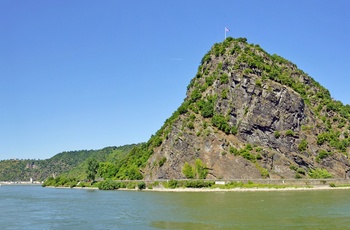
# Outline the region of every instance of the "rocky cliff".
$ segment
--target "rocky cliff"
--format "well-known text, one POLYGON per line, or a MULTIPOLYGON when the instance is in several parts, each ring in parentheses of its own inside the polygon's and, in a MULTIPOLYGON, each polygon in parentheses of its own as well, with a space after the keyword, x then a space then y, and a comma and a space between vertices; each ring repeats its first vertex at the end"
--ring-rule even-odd
POLYGON ((332 99, 328 91, 294 64, 277 55, 270 55, 257 45, 247 43, 245 38, 228 38, 222 43, 215 44, 203 58, 197 74, 190 82, 185 100, 152 139, 152 152, 142 172, 146 179, 177 179, 191 177, 214 179, 286 178, 350 178, 350 166, 348 156, 350 107, 332 99), (185 164, 189 165, 192 174, 187 175, 184 169, 185 164), (204 171, 204 175, 199 172, 199 168, 204 171))

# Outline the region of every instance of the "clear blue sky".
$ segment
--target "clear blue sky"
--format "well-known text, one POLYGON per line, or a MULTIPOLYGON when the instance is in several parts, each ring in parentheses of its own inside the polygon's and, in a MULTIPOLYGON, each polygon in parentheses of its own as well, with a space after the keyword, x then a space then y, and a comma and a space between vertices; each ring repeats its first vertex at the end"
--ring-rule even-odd
POLYGON ((202 0, 174 0, 126 1, 110 0, 100 1, 84 0, 36 1, 0 0, 0 159, 18 158, 23 159, 45 159, 63 151, 86 149, 98 149, 108 146, 116 146, 147 141, 179 106, 185 97, 187 85, 195 75, 201 59, 214 43, 224 40, 224 26, 232 30, 226 34, 233 37, 246 37, 250 43, 258 44, 269 53, 275 53, 293 62, 328 89, 334 98, 350 105, 350 0, 307 0, 254 0, 235 1, 231 0, 210 1, 202 0))

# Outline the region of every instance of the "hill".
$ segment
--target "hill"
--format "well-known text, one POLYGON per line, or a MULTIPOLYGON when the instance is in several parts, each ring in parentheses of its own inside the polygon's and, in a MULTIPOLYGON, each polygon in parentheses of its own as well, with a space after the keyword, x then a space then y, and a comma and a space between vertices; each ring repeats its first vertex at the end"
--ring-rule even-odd
POLYGON ((145 179, 159 179, 202 178, 217 179, 282 178, 350 178, 349 152, 350 106, 332 99, 329 91, 291 62, 277 55, 270 55, 258 45, 249 44, 245 38, 227 38, 224 42, 216 44, 203 58, 196 75, 189 84, 184 102, 147 144, 147 151, 138 153, 148 159, 140 164, 145 179))
POLYGON ((86 178, 85 173, 84 163, 87 159, 92 158, 96 159, 99 161, 110 161, 114 158, 117 158, 128 153, 135 145, 124 145, 126 146, 114 147, 108 147, 98 150, 89 150, 69 151, 60 153, 46 160, 32 160, 28 159, 24 160, 4 160, 0 161, 0 181, 28 181, 32 178, 37 181, 42 181, 46 178, 53 175, 58 175, 70 172, 70 175, 79 178, 86 178))
MULTIPOLYGON (((95 158, 98 166, 96 177, 107 179, 144 179, 148 180, 167 179, 250 179, 269 178, 273 179, 290 178, 350 178, 349 152, 350 106, 332 99, 329 91, 291 62, 275 54, 271 55, 262 49, 259 45, 249 44, 245 38, 230 38, 214 45, 202 59, 197 73, 188 86, 186 97, 181 105, 155 134, 145 143, 128 146, 124 149, 107 148, 87 155, 79 156, 80 161, 67 164, 73 167, 65 167, 63 163, 58 164, 67 177, 78 179, 86 179, 87 159, 95 158)), ((55 170, 49 169, 45 175, 50 176, 55 170)))

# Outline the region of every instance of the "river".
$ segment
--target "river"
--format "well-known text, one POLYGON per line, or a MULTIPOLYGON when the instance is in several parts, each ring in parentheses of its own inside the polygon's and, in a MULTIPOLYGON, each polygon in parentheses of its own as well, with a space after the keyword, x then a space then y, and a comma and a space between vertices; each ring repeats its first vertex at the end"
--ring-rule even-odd
POLYGON ((350 229, 350 190, 302 191, 211 192, 157 192, 135 191, 108 191, 73 189, 42 188, 41 186, 13 186, 0 186, 0 229, 7 229, 350 229))

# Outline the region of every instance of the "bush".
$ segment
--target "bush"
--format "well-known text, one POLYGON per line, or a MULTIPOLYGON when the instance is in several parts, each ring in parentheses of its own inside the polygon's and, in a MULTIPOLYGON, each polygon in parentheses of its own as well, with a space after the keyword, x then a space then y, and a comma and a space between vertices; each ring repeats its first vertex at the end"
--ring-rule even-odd
POLYGON ((325 169, 316 168, 315 170, 311 169, 309 173, 308 174, 311 178, 316 179, 321 179, 332 178, 332 174, 331 174, 325 169))
POLYGON ((231 132, 234 136, 235 135, 238 133, 238 128, 236 126, 232 126, 231 128, 231 132))
POLYGON ((258 79, 255 81, 255 85, 259 87, 262 87, 262 83, 260 79, 258 79))
POLYGON ((205 80, 207 85, 210 86, 214 83, 215 79, 215 76, 208 76, 208 78, 207 76, 205 80))
POLYGON ((166 161, 167 159, 168 158, 164 157, 158 162, 159 167, 162 167, 166 161))
POLYGON ((169 181, 167 185, 169 187, 167 188, 175 189, 177 187, 178 183, 178 181, 172 179, 172 180, 169 181))
POLYGON ((305 175, 306 173, 304 169, 303 168, 299 168, 295 171, 299 174, 301 174, 305 175))
POLYGON ((208 169, 207 168, 200 159, 196 159, 195 164, 195 168, 197 175, 198 178, 201 179, 205 179, 208 173, 208 169))
POLYGON ((304 138, 298 146, 298 150, 301 151, 305 151, 307 148, 308 144, 306 140, 304 138))
POLYGON ((198 180, 196 181, 186 181, 185 186, 185 187, 190 188, 197 188, 210 187, 215 183, 213 182, 208 182, 200 180, 198 182, 198 180))
POLYGON ((192 168, 188 162, 185 162, 185 163, 182 169, 182 173, 184 174, 187 179, 193 179, 194 177, 193 169, 192 168))
POLYGON ((202 95, 201 94, 199 90, 198 89, 194 89, 196 90, 192 90, 194 91, 192 92, 190 97, 191 101, 191 102, 195 102, 199 99, 200 99, 202 95))
POLYGON ((208 97, 208 99, 207 100, 203 100, 199 101, 197 105, 201 112, 201 114, 204 118, 208 118, 213 116, 214 114, 214 106, 216 99, 215 97, 208 97))
POLYGON ((231 128, 228 123, 227 119, 222 115, 218 114, 215 114, 212 118, 211 120, 213 125, 219 129, 220 130, 226 133, 227 134, 229 134, 231 132, 231 128))
POLYGON ((99 182, 98 184, 98 188, 101 190, 114 190, 119 188, 119 184, 116 182, 110 179, 107 179, 109 180, 99 182))
POLYGON ((316 156, 316 161, 319 162, 320 162, 320 160, 325 158, 333 154, 331 153, 333 152, 329 152, 325 150, 320 150, 317 157, 316 156))
POLYGON ((146 188, 146 186, 145 182, 141 181, 143 182, 139 182, 137 186, 139 190, 142 190, 146 188))
POLYGON ((249 150, 245 149, 241 151, 240 154, 242 157, 250 161, 254 162, 256 159, 256 158, 249 150))
POLYGON ((230 145, 229 151, 231 154, 238 155, 239 153, 239 152, 235 147, 231 146, 230 145))
POLYGON ((286 136, 293 136, 296 134, 291 130, 287 130, 286 132, 286 136))
POLYGON ((274 135, 277 140, 280 136, 280 132, 279 131, 276 131, 275 130, 274 135))
POLYGON ((227 74, 223 74, 220 78, 220 83, 223 84, 227 84, 228 82, 228 75, 227 74))
POLYGON ((326 133, 322 133, 318 135, 317 138, 317 143, 318 145, 322 145, 324 142, 328 141, 328 134, 326 133))

